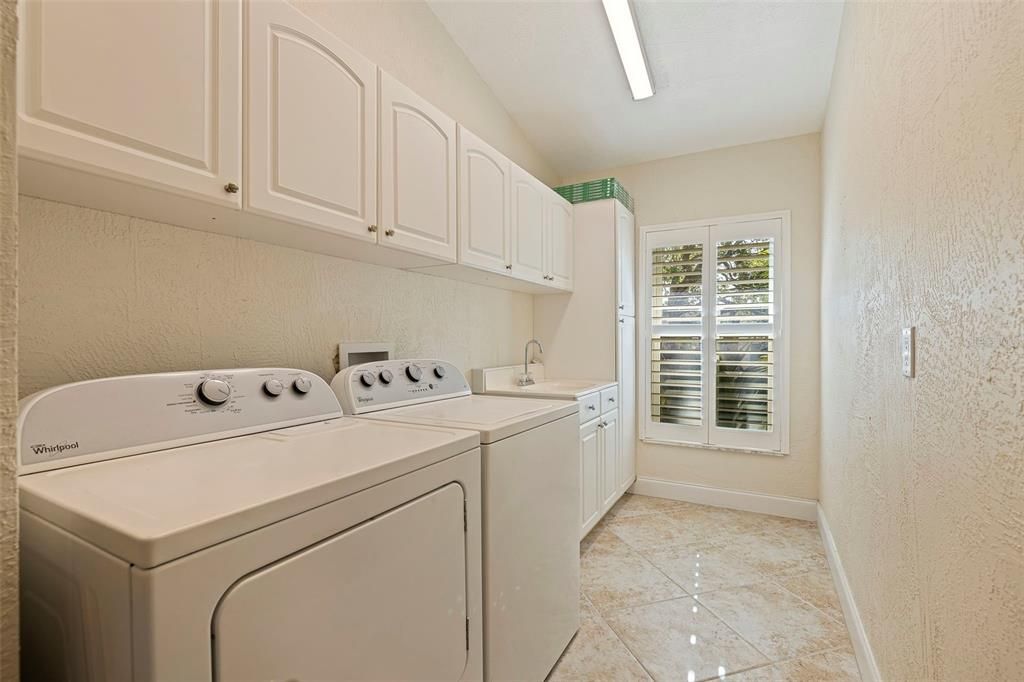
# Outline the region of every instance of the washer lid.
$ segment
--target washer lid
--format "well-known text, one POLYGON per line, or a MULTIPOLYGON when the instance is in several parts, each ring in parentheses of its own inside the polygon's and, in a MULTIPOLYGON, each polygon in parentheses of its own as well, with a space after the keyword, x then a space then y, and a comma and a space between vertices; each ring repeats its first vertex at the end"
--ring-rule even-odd
POLYGON ((20 481, 21 507, 127 561, 145 568, 155 566, 397 477, 477 447, 479 440, 477 433, 341 418, 334 420, 21 476, 20 481))
POLYGON ((369 419, 463 429, 470 429, 480 432, 480 443, 487 444, 496 442, 566 416, 578 413, 578 405, 575 401, 521 398, 480 395, 471 395, 381 411, 361 417, 369 419))

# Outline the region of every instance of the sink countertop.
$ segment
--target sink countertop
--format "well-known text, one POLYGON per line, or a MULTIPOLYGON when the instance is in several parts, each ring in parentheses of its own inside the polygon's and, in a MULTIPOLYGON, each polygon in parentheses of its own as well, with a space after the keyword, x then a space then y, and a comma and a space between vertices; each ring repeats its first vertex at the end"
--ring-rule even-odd
POLYGON ((616 386, 617 382, 604 380, 556 378, 548 377, 543 364, 534 362, 529 365, 529 371, 536 383, 525 386, 518 386, 517 381, 523 371, 523 364, 473 370, 471 379, 474 393, 496 395, 554 399, 577 400, 585 395, 616 386))

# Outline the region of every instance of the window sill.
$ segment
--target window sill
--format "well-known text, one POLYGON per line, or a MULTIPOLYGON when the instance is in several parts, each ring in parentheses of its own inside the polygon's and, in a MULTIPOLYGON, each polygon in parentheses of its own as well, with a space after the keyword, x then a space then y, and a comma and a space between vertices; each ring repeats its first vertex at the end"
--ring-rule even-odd
POLYGON ((779 451, 751 448, 745 448, 733 446, 726 446, 680 441, 676 441, 660 440, 648 438, 641 438, 640 441, 644 443, 680 447, 726 452, 762 455, 777 457, 785 456, 789 454, 786 450, 779 451))

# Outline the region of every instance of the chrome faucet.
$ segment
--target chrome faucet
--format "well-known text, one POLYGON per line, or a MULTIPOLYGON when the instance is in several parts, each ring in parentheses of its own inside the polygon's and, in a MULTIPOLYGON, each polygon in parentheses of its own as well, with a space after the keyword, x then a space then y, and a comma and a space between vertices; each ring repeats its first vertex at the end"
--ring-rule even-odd
POLYGON ((536 339, 532 339, 526 343, 524 351, 524 374, 519 378, 518 383, 519 386, 527 386, 535 384, 533 377, 529 374, 528 364, 529 366, 529 349, 532 344, 536 344, 541 353, 544 352, 542 344, 536 339))

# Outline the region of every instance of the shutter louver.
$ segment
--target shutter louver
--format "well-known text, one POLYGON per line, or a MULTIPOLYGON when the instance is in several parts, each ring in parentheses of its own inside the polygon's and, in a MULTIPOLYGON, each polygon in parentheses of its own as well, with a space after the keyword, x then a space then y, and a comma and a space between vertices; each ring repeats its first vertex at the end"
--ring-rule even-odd
POLYGON ((723 428, 765 431, 773 431, 774 377, 774 289, 773 238, 717 242, 715 319, 716 325, 716 361, 715 370, 716 426, 723 428))
POLYGON ((703 348, 703 243, 656 248, 651 251, 651 419, 657 422, 698 426, 702 424, 703 392, 702 368, 703 348))

